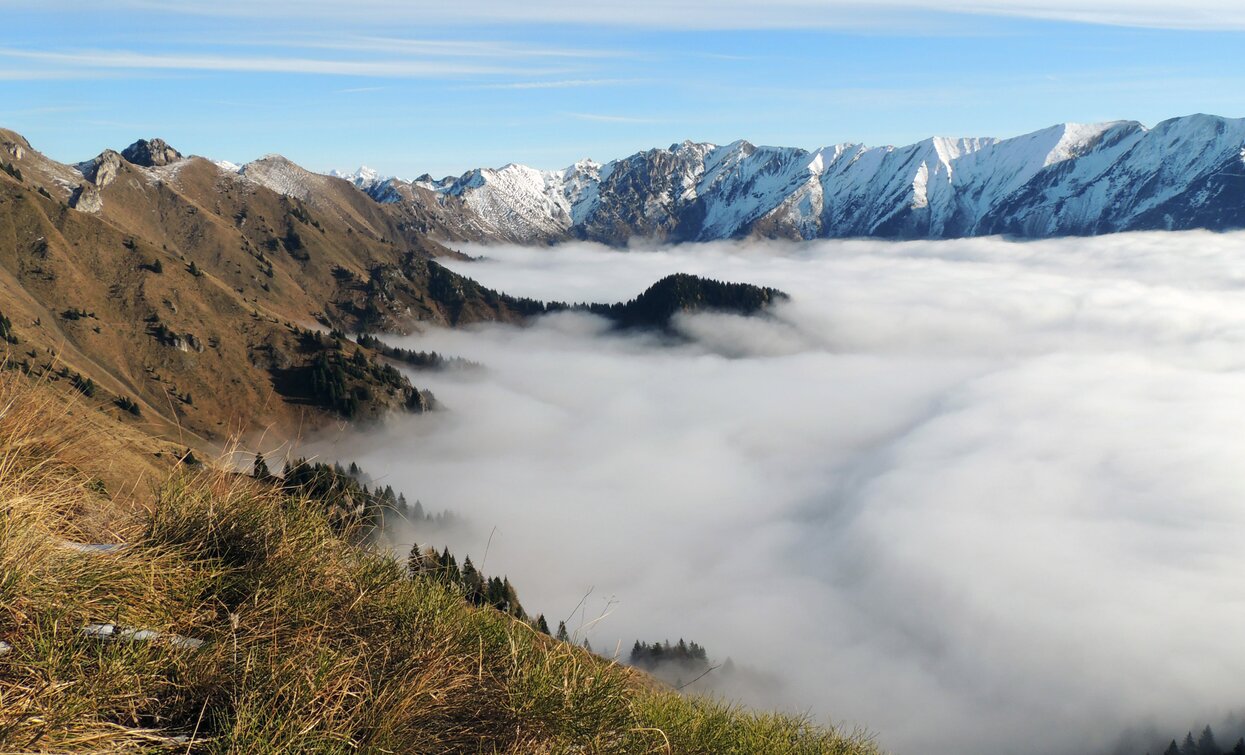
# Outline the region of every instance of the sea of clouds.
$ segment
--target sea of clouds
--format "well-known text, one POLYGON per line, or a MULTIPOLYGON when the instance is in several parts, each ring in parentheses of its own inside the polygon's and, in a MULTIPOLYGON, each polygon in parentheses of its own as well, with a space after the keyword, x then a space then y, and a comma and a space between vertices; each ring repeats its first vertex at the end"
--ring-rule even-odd
POLYGON ((470 248, 484 260, 447 265, 510 294, 570 301, 625 301, 667 273, 681 272, 779 287, 793 296, 767 319, 702 314, 679 320, 686 343, 611 332, 601 320, 581 314, 550 315, 525 328, 495 326, 433 331, 392 343, 466 357, 488 365, 483 373, 414 373, 449 410, 320 441, 320 454, 350 460, 432 509, 447 508, 467 518, 463 528, 393 532, 400 549, 417 540, 468 554, 489 574, 509 574, 529 612, 542 611, 606 654, 640 640, 691 638, 746 671, 724 691, 750 703, 805 711, 822 721, 869 728, 893 752, 948 755, 1110 752, 1125 730, 1175 732, 1223 717, 1245 698, 1245 236, 1192 232, 1017 243, 998 239, 927 242, 726 243, 617 251, 591 245, 470 248))

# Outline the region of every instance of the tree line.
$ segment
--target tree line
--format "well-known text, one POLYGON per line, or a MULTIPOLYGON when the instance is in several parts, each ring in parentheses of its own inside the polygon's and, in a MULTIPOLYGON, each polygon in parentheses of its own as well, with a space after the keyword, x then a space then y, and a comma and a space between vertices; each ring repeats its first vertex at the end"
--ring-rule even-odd
POLYGON ((355 340, 357 344, 379 353, 384 356, 419 369, 478 369, 482 366, 477 362, 455 356, 447 356, 441 355, 434 351, 416 351, 390 346, 374 336, 366 333, 360 333, 355 340))
POLYGON ((1179 745, 1175 739, 1171 740, 1167 748, 1162 751, 1162 755, 1245 755, 1245 737, 1240 738, 1232 747, 1226 748, 1218 743, 1211 727, 1207 725, 1196 739, 1190 730, 1179 745))

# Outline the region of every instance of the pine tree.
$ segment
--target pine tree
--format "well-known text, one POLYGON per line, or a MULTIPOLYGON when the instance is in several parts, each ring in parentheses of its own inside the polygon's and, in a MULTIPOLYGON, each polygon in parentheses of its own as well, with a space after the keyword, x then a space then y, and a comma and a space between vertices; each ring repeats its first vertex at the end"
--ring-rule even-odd
POLYGON ((546 635, 551 635, 550 630, 545 617, 542 612, 537 618, 535 628, 540 632, 546 635))
POLYGON ((1181 745, 1180 750, 1180 755, 1197 755, 1197 746, 1192 734, 1190 731, 1181 745))
POLYGON ((427 568, 427 562, 423 552, 417 543, 413 543, 408 554, 407 565, 408 574, 412 577, 418 576, 424 573, 427 568))
POLYGON ((1241 737, 1238 741, 1232 750, 1230 755, 1245 755, 1245 737, 1241 737))
POLYGON ((13 344, 18 344, 17 338, 13 335, 12 331, 11 320, 0 312, 0 340, 13 344))
POLYGON ((558 641, 569 642, 570 638, 564 621, 560 621, 558 627, 555 637, 558 641))
POLYGON ((453 585, 461 583, 461 575, 456 560, 446 547, 438 559, 442 580, 447 584, 453 585))
POLYGON ((254 460, 252 476, 257 480, 266 482, 272 479, 272 475, 261 452, 257 452, 254 460))
POLYGON ((1222 751, 1215 740, 1211 727, 1208 724, 1203 730, 1198 739, 1197 744, 1197 751, 1198 755, 1222 755, 1222 751))
POLYGON ((478 605, 482 603, 485 595, 483 578, 476 569, 468 556, 464 561, 462 565, 460 582, 464 589, 466 597, 469 601, 478 605))
POLYGON ((525 612, 517 596, 517 592, 507 578, 503 576, 502 583, 503 596, 506 606, 506 611, 512 615, 521 619, 525 617, 525 612))
POLYGON ((491 577, 487 580, 485 592, 485 601, 490 605, 499 610, 505 611, 507 610, 503 586, 500 578, 495 577, 491 577))

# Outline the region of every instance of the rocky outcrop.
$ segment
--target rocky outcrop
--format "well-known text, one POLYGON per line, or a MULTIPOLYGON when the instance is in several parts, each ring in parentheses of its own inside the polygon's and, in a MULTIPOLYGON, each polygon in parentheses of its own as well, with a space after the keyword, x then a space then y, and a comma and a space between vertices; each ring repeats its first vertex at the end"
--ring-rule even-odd
POLYGON ((85 178, 99 188, 107 187, 117 176, 123 159, 121 155, 112 150, 106 150, 92 160, 76 166, 85 178))
POLYGON ((71 195, 69 201, 69 206, 82 212, 93 213, 99 212, 103 206, 102 197, 97 187, 89 184, 83 184, 75 189, 71 195))
POLYGON ((161 139, 155 138, 150 140, 138 140, 122 151, 121 156, 134 165, 145 167, 160 167, 182 160, 182 154, 161 139))

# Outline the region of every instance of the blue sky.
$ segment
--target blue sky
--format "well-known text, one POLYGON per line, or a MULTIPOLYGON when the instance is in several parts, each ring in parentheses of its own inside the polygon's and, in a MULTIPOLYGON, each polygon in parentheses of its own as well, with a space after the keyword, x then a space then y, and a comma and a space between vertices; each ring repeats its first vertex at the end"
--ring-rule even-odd
POLYGON ((850 2, 709 0, 614 3, 561 0, 337 1, 329 0, 44 0, 35 3, 0 0, 0 124, 25 134, 38 149, 62 161, 80 160, 143 137, 160 136, 185 152, 242 162, 277 151, 314 170, 364 165, 402 176, 458 174, 471 167, 518 162, 555 169, 587 156, 604 160, 686 139, 722 142, 745 138, 758 143, 816 147, 845 141, 902 144, 933 136, 1011 136, 1060 122, 1135 119, 1147 124, 1194 112, 1245 116, 1245 10, 1222 0, 1193 0, 1177 7, 1154 0, 1047 0, 1040 7, 1000 0, 850 2))

